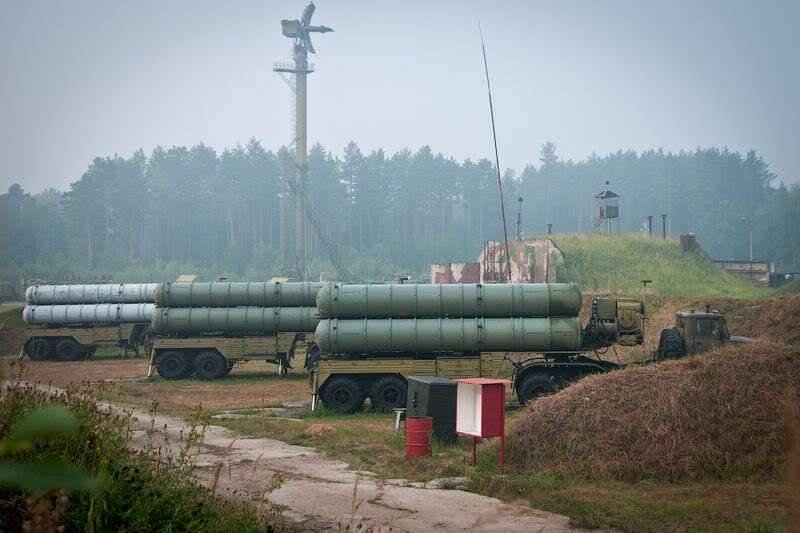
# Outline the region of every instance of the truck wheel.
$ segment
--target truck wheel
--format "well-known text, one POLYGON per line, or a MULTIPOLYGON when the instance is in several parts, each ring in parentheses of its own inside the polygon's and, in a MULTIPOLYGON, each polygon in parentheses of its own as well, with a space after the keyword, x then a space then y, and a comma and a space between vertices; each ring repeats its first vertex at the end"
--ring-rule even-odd
POLYGON ((195 356, 194 363, 194 371, 200 379, 209 380, 219 379, 225 376, 228 366, 228 361, 219 353, 212 351, 206 351, 195 356))
POLYGON ((157 372, 163 378, 172 380, 185 378, 191 375, 192 369, 186 354, 178 351, 168 351, 158 355, 157 366, 157 372))
POLYGON ((322 392, 321 397, 322 401, 327 408, 334 412, 341 414, 351 414, 360 411, 363 404, 364 398, 362 388, 358 381, 351 377, 343 376, 339 376, 331 379, 326 383, 322 392))
POLYGON ((55 352, 56 358, 61 361, 78 361, 81 357, 81 347, 79 343, 73 339, 69 338, 60 340, 56 345, 55 352))
POLYGON ((521 405, 525 405, 530 400, 538 396, 549 394, 556 392, 558 388, 556 378, 554 375, 542 372, 529 372, 521 378, 516 387, 518 400, 521 405))
POLYGON ((676 359, 683 357, 684 353, 682 338, 680 332, 675 328, 671 328, 662 330, 659 341, 658 356, 659 360, 676 359))
POLYGON ((45 338, 32 338, 25 344, 25 351, 32 360, 37 361, 41 361, 50 358, 52 351, 52 346, 50 341, 45 338))
POLYGON ((377 379, 371 387, 370 398, 374 410, 384 413, 390 412, 396 408, 402 408, 406 406, 407 392, 407 385, 404 380, 396 376, 384 376, 377 379))

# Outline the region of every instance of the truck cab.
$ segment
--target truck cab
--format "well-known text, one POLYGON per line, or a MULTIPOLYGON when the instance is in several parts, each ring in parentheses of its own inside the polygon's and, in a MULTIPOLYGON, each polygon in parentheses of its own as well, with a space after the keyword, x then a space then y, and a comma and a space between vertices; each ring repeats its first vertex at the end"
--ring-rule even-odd
POLYGON ((675 320, 675 325, 672 329, 663 330, 659 344, 658 359, 672 359, 707 352, 723 344, 752 342, 744 337, 730 335, 724 315, 707 307, 706 310, 701 312, 692 310, 677 312, 675 320))
POLYGON ((692 355, 709 351, 715 347, 721 345, 730 338, 724 316, 714 312, 680 312, 676 314, 676 328, 683 334, 685 354, 692 355))

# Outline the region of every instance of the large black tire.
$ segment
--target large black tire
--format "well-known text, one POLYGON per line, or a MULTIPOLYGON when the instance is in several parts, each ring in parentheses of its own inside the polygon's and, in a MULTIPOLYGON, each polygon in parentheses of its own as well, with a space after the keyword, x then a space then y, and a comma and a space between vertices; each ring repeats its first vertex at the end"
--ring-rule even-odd
POLYGON ((228 360, 216 351, 207 351, 199 353, 195 356, 193 365, 195 374, 201 379, 210 380, 221 379, 226 375, 228 368, 228 360))
POLYGON ((346 376, 339 376, 331 378, 326 384, 321 392, 321 399, 324 405, 330 410, 336 413, 343 414, 352 414, 360 411, 365 400, 361 385, 356 379, 346 376))
POLYGON ((406 407, 407 395, 407 384, 404 380, 397 376, 390 375, 378 378, 373 384, 370 391, 370 398, 373 410, 384 413, 391 412, 393 409, 406 407))
POLYGON ((517 384, 516 388, 518 400, 521 405, 525 405, 530 400, 542 395, 550 394, 558 390, 558 381, 555 375, 543 372, 528 372, 521 377, 517 384))
POLYGON ((172 380, 185 378, 190 376, 193 370, 187 353, 176 351, 168 351, 163 353, 159 354, 157 361, 156 370, 161 377, 172 380))
POLYGON ((81 359, 81 347, 78 342, 71 338, 65 338, 58 342, 55 347, 55 356, 58 361, 76 361, 81 359))
POLYGON ((659 341, 658 356, 658 360, 679 359, 685 355, 682 336, 677 328, 671 328, 662 330, 659 341))
POLYGON ((33 338, 28 341, 25 346, 25 351, 30 358, 35 361, 40 361, 49 359, 52 355, 53 346, 49 339, 38 337, 37 338, 33 338))

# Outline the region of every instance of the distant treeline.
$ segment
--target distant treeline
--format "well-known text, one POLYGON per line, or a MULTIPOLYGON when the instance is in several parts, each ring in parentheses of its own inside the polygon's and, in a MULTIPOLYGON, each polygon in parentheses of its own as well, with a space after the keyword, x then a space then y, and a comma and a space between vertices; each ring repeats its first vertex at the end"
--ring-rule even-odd
MULTIPOLYGON (((260 277, 279 274, 280 198, 284 172, 293 180, 295 156, 286 150, 268 151, 255 140, 220 153, 207 146, 156 148, 148 158, 141 149, 129 157, 97 158, 67 192, 48 190, 32 196, 15 183, 0 198, 0 280, 39 275, 54 278, 77 272, 91 278, 91 273, 144 271, 168 264, 231 276, 260 277)), ((660 214, 667 214, 671 236, 694 231, 700 243, 716 258, 748 258, 748 224, 742 217, 753 220, 755 258, 776 260, 780 269, 800 270, 800 187, 779 185, 764 160, 752 151, 745 155, 716 148, 676 153, 623 151, 578 162, 560 160, 553 144, 543 145, 538 160, 518 174, 508 169, 503 175, 509 238, 516 234, 516 216, 521 196, 523 234, 543 234, 550 222, 555 233, 592 231, 594 197, 609 179, 610 189, 619 194, 621 232, 642 232, 648 215, 654 215, 654 233, 660 234, 660 214)), ((309 151, 308 204, 326 236, 338 246, 346 263, 356 272, 372 277, 390 274, 392 269, 425 274, 431 262, 475 260, 484 240, 503 238, 494 165, 488 160, 458 162, 425 146, 415 152, 405 149, 390 155, 380 149, 364 155, 355 143, 349 143, 340 159, 318 144, 309 151)), ((320 240, 310 237, 311 271, 332 270, 320 240)))

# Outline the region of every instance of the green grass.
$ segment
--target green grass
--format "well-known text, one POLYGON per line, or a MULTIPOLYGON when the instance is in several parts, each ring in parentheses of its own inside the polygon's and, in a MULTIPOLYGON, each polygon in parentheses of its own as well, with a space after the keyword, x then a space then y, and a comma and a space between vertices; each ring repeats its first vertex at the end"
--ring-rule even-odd
POLYGON ((788 295, 791 294, 800 294, 800 279, 796 279, 780 287, 777 292, 788 295))
POLYGON ((701 256, 682 251, 677 241, 653 239, 637 235, 615 235, 594 234, 590 235, 558 235, 552 239, 564 255, 565 264, 559 269, 559 281, 576 282, 584 291, 637 294, 641 287, 641 280, 648 279, 653 281, 648 289, 658 294, 677 296, 722 296, 738 298, 761 298, 773 295, 774 291, 757 285, 747 280, 722 271, 701 256))
POLYGON ((506 501, 525 501, 534 507, 569 516, 575 526, 587 528, 611 528, 627 531, 779 531, 782 525, 784 487, 776 483, 747 483, 708 481, 677 483, 644 481, 638 482, 589 482, 568 477, 531 473, 513 473, 502 477, 479 462, 479 467, 471 479, 470 490, 494 496, 506 501))
MULTIPOLYGON (((471 442, 462 436, 456 445, 448 446, 434 441, 432 457, 405 459, 405 435, 393 432, 394 416, 367 412, 351 415, 338 415, 323 409, 313 413, 307 412, 300 423, 269 417, 213 421, 247 436, 274 438, 293 444, 310 446, 322 451, 331 458, 347 462, 353 469, 373 472, 381 479, 405 479, 419 482, 442 477, 463 476, 469 478, 468 490, 507 501, 528 503, 533 507, 569 516, 576 526, 590 528, 611 528, 627 531, 774 531, 781 525, 783 488, 777 483, 734 480, 701 480, 669 482, 665 480, 623 481, 589 481, 561 475, 526 472, 512 472, 502 475, 498 472, 498 448, 493 445, 479 447, 477 468, 470 465, 471 442), (324 433, 314 434, 306 431, 314 425, 326 425, 324 433)), ((518 416, 518 412, 509 412, 509 419, 518 416)))

